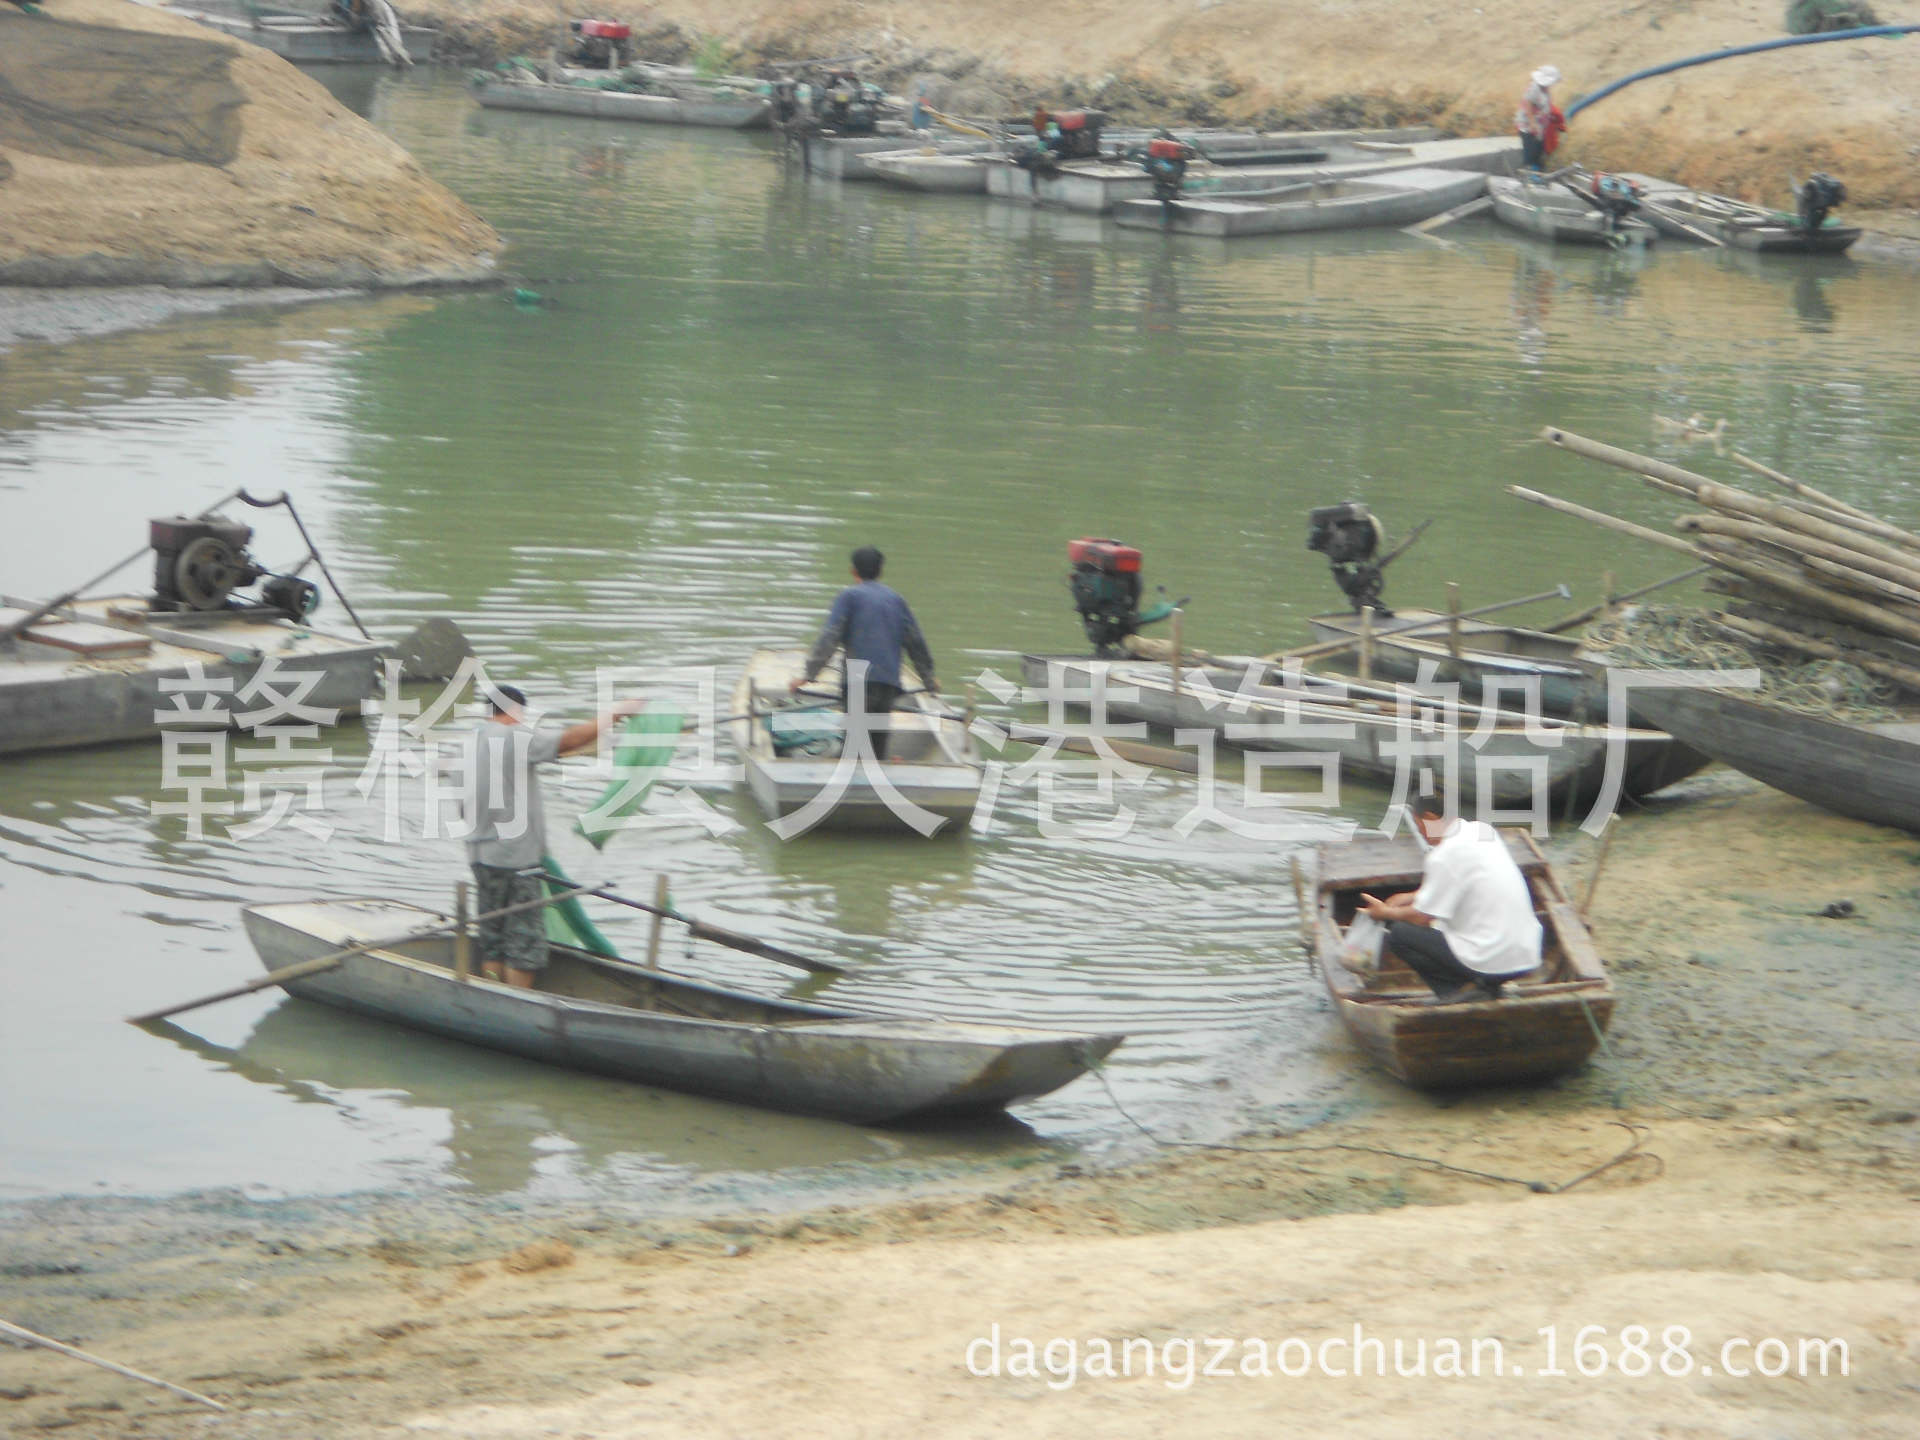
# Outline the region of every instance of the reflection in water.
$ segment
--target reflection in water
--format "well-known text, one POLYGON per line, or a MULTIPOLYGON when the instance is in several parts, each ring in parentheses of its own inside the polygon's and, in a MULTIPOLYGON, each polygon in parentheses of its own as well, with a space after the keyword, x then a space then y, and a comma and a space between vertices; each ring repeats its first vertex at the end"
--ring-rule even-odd
POLYGON ((1517 252, 1515 257, 1511 305, 1520 360, 1527 369, 1537 372, 1543 368, 1547 358, 1549 334, 1547 324, 1552 312, 1558 276, 1542 254, 1528 248, 1517 252))
POLYGON ((1831 331, 1837 314, 1828 300, 1822 277, 1809 265, 1801 270, 1793 289, 1793 307, 1807 329, 1819 332, 1831 331))
POLYGON ((222 1047, 164 1021, 151 1031, 255 1084, 273 1087, 298 1103, 330 1105, 356 1125, 379 1127, 390 1111, 416 1111, 443 1116, 444 1175, 482 1194, 500 1194, 541 1187, 575 1193, 611 1182, 653 1184, 729 1172, 775 1172, 888 1158, 1004 1153, 1034 1143, 1034 1131, 1009 1117, 927 1130, 874 1130, 825 1120, 783 1115, 545 1066, 290 997, 260 1019, 238 1047, 222 1047))

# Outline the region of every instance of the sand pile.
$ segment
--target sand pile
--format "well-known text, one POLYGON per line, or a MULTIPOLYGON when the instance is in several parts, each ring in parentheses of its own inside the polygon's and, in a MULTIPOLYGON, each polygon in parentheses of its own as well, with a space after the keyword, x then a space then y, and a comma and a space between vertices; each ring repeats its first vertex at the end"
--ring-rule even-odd
POLYGON ((427 177, 404 151, 340 105, 319 84, 268 52, 123 0, 48 0, 43 17, 0 11, 0 284, 395 286, 470 281, 489 275, 501 239, 455 196, 427 177))

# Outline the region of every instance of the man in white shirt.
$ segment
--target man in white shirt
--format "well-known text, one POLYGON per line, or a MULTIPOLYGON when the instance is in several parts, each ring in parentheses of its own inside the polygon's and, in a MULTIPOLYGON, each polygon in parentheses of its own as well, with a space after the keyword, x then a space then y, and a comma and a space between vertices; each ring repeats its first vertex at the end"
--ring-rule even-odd
POLYGON ((1503 983, 1538 968, 1543 934, 1525 877, 1510 855, 1504 838, 1490 825, 1449 816, 1443 796, 1423 796, 1412 806, 1416 828, 1429 846, 1421 888, 1383 899, 1363 894, 1362 910, 1387 926, 1386 946, 1429 984, 1438 1005, 1498 997, 1503 983))
MULTIPOLYGON (((540 873, 547 848, 540 783, 531 767, 592 747, 608 726, 642 708, 640 701, 620 702, 603 716, 555 732, 523 725, 527 699, 517 687, 501 684, 484 687, 491 714, 472 734, 464 761, 468 854, 475 881, 476 913, 482 914, 538 900, 545 894, 540 873)), ((522 988, 531 988, 548 957, 543 909, 533 908, 477 924, 482 975, 522 988)))

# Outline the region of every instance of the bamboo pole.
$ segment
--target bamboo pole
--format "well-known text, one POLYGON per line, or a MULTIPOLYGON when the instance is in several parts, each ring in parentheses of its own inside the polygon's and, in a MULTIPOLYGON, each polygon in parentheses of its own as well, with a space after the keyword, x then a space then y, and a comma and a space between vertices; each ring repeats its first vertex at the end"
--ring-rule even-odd
POLYGON ((1813 502, 1828 509, 1848 514, 1863 520, 1876 521, 1875 517, 1832 496, 1769 467, 1739 452, 1730 452, 1730 458, 1737 464, 1776 483, 1799 498, 1813 502))
POLYGON ((1447 646, 1449 654, 1456 662, 1462 658, 1460 590, 1458 582, 1448 581, 1446 585, 1448 612, 1447 646))
POLYGON ((1674 524, 1681 532, 1714 534, 1771 545, 1846 565, 1897 584, 1920 588, 1920 558, 1910 564, 1890 561, 1852 547, 1758 521, 1713 514, 1683 516, 1674 524))
POLYGON ((1171 619, 1171 652, 1170 661, 1173 699, 1177 707, 1182 687, 1182 671, 1183 609, 1175 607, 1171 619))
POLYGON ((1615 596, 1610 596, 1600 604, 1589 607, 1541 628, 1543 633, 1558 634, 1589 622, 1606 611, 1610 606, 1639 598, 1654 591, 1695 578, 1713 567, 1702 564, 1655 582, 1615 596))
POLYGON ((1649 476, 1683 486, 1692 493, 1700 486, 1714 483, 1709 478, 1658 459, 1615 447, 1550 426, 1540 432, 1542 438, 1562 449, 1640 475, 1649 476))
POLYGON ((1891 681, 1910 691, 1920 692, 1920 670, 1853 648, 1803 635, 1779 626, 1741 616, 1723 614, 1716 617, 1718 623, 1765 644, 1792 649, 1820 658, 1840 660, 1891 681))
POLYGON ((663 873, 656 876, 654 900, 655 911, 652 915, 646 948, 645 968, 655 971, 659 970, 659 957, 666 912, 669 907, 670 891, 668 877, 663 873))
POLYGON ((1911 570, 1914 566, 1914 556, 1896 546, 1817 518, 1791 506, 1768 501, 1741 491, 1709 482, 1695 494, 1699 502, 1712 508, 1740 513, 1911 570))
POLYGON ((1358 656, 1358 676, 1363 681, 1371 681, 1374 653, 1374 606, 1365 606, 1361 613, 1358 656))
POLYGON ((8 1322, 0 1320, 0 1332, 117 1374, 164 1390, 217 1411, 226 1412, 229 1407, 207 1396, 138 1371, 8 1322))
POLYGON ((1920 644, 1920 623, 1880 606, 1835 593, 1766 564, 1721 551, 1706 544, 1693 545, 1669 535, 1525 487, 1509 486, 1508 491, 1519 498, 1700 559, 1771 587, 1802 602, 1822 608, 1862 626, 1920 644))
MULTIPOLYGON (((130 1017, 128 1023, 139 1025, 281 984, 287 981, 335 969, 349 957, 378 949, 388 949, 420 940, 445 936, 453 933, 454 925, 450 922, 370 941, 360 942, 325 955, 278 969, 247 983, 192 1000, 171 1005, 130 1017)), ((611 881, 595 886, 583 886, 553 893, 538 900, 522 902, 474 917, 475 921, 500 918, 586 894, 601 894, 609 888, 611 881)))
POLYGON ((471 937, 469 921, 469 881, 462 880, 456 884, 455 891, 454 974, 457 981, 466 983, 471 981, 471 937))

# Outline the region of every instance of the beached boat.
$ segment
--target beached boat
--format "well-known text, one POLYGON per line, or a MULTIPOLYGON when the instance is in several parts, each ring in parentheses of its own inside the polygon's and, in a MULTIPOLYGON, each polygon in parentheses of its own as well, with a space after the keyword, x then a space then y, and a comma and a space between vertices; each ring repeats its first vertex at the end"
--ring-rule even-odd
MULTIPOLYGON (((1503 172, 1513 164, 1519 143, 1516 137, 1454 139, 1402 138, 1432 135, 1431 130, 1404 131, 1279 132, 1254 138, 1269 149, 1280 144, 1290 145, 1291 163, 1253 155, 1263 163, 1249 165, 1219 164, 1204 160, 1189 165, 1182 182, 1183 197, 1198 200, 1221 194, 1275 189, 1298 180, 1307 170, 1339 179, 1415 168, 1471 171, 1482 174, 1503 172)), ((1152 199, 1154 180, 1139 164, 1112 158, 1064 162, 1048 170, 1019 164, 1000 156, 986 161, 988 194, 994 197, 1105 215, 1126 200, 1152 199)), ((1208 152, 1219 149, 1217 141, 1204 140, 1208 152)))
MULTIPOLYGON (((906 695, 891 715, 887 762, 878 765, 845 754, 845 714, 836 701, 793 700, 788 684, 804 670, 805 652, 761 650, 751 658, 734 691, 730 729, 751 793, 765 816, 805 827, 963 832, 979 796, 983 773, 977 745, 963 720, 923 693, 906 695)), ((919 678, 903 666, 904 688, 915 690, 919 678)), ((819 689, 838 688, 833 676, 822 676, 819 689)))
MULTIPOLYGON (((248 3, 245 14, 177 5, 159 6, 166 13, 187 19, 268 50, 294 63, 378 64, 386 59, 370 29, 352 27, 334 21, 327 15, 276 9, 248 3)), ((407 58, 416 64, 430 61, 438 30, 404 23, 398 27, 407 58)))
MULTIPOLYGON (((1416 608, 1400 608, 1391 619, 1374 623, 1370 671, 1377 681, 1412 683, 1424 673, 1440 683, 1460 684, 1463 699, 1512 709, 1536 706, 1546 715, 1600 723, 1609 718, 1608 666, 1585 651, 1580 638, 1473 619, 1459 621, 1460 647, 1454 654, 1444 613, 1416 608)), ((1695 774, 1711 761, 1702 751, 1679 743, 1646 752, 1624 777, 1625 793, 1638 799, 1695 774)), ((1357 651, 1362 626, 1358 615, 1339 613, 1312 617, 1309 622, 1315 641, 1352 640, 1357 651)), ((1630 705, 1625 719, 1634 728, 1660 729, 1630 705)), ((1342 672, 1352 668, 1354 650, 1331 658, 1342 672)))
POLYGON ((1590 933, 1532 839, 1521 831, 1505 831, 1508 847, 1526 878, 1544 934, 1540 968, 1504 986, 1499 998, 1436 1006, 1428 984, 1384 950, 1378 972, 1363 976, 1347 969, 1338 959, 1344 931, 1358 912, 1361 893, 1386 896, 1418 888, 1424 850, 1416 838, 1374 838, 1317 847, 1310 935, 1322 979, 1344 1024, 1363 1050, 1387 1072, 1415 1088, 1438 1090, 1546 1079, 1578 1068, 1590 1058, 1612 1016, 1613 988, 1590 933))
POLYGON ((1636 692, 1636 708, 1684 743, 1765 784, 1839 815, 1920 833, 1920 718, 1863 723, 1794 711, 1730 691, 1688 687, 1636 692))
POLYGON ((1561 185, 1496 175, 1488 179, 1488 195, 1492 200, 1495 217, 1509 226, 1555 242, 1609 245, 1653 243, 1659 233, 1647 221, 1628 216, 1617 218, 1561 185))
MULTIPOLYGON (((255 610, 155 611, 147 598, 128 595, 73 600, 25 628, 12 645, 0 645, 0 754, 152 739, 169 727, 160 720, 194 707, 191 729, 232 724, 234 712, 255 710, 268 699, 235 700, 272 665, 283 678, 275 688, 292 695, 294 677, 318 677, 299 703, 352 715, 378 690, 381 660, 393 651, 381 641, 319 629, 309 622, 255 610), (179 693, 161 686, 198 674, 201 693, 179 693)), ((0 597, 0 633, 33 614, 40 606, 12 597, 0 597)))
POLYGON ((1264 193, 1203 195, 1163 203, 1152 199, 1122 201, 1114 207, 1114 219, 1120 226, 1220 237, 1413 224, 1474 199, 1483 193, 1487 177, 1473 171, 1416 168, 1345 178, 1313 175, 1264 193))
POLYGON ((907 149, 868 154, 863 161, 874 178, 906 188, 933 193, 986 193, 986 159, 990 143, 981 141, 960 149, 907 149))
POLYGON ((1683 239, 1716 241, 1731 248, 1760 253, 1841 254, 1851 247, 1863 233, 1860 228, 1829 221, 1812 230, 1804 228, 1795 214, 1781 212, 1710 192, 1699 191, 1651 177, 1631 174, 1623 176, 1643 189, 1640 213, 1663 234, 1683 239))
MULTIPOLYGON (((991 1113, 1066 1085, 1113 1050, 1125 1037, 888 1015, 753 996, 556 944, 533 990, 455 974, 454 940, 442 935, 350 955, 336 968, 285 982, 296 996, 554 1065, 770 1108, 873 1124, 935 1116, 991 1113)), ((378 937, 446 924, 450 917, 404 902, 381 899, 335 899, 252 905, 243 910, 244 923, 266 970, 273 971, 378 937)))
POLYGON ((1341 777, 1391 783, 1412 768, 1446 766, 1469 813, 1485 805, 1512 812, 1545 799, 1552 806, 1568 798, 1583 804, 1603 793, 1611 748, 1622 775, 1656 765, 1673 742, 1663 733, 1495 711, 1460 710, 1450 720, 1444 708, 1407 693, 1354 694, 1340 678, 1307 672, 1286 683, 1268 683, 1273 668, 1223 658, 1207 666, 1182 666, 1178 682, 1168 664, 1026 654, 1022 672, 1028 687, 1071 697, 1090 695, 1100 686, 1109 716, 1174 729, 1208 729, 1226 744, 1248 749, 1300 752, 1337 758, 1341 777))
POLYGON ((730 86, 706 87, 691 83, 667 86, 673 93, 641 93, 604 88, 605 76, 598 82, 552 84, 523 70, 475 75, 472 84, 477 103, 485 107, 660 124, 739 129, 768 128, 772 100, 768 96, 745 94, 730 86))

